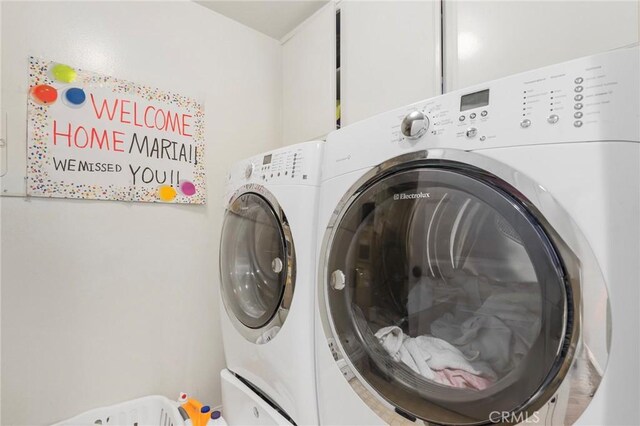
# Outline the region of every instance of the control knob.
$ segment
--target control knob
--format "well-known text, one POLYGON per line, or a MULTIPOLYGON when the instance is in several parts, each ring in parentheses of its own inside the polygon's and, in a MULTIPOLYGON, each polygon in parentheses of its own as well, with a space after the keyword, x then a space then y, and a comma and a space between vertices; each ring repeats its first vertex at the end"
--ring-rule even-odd
POLYGON ((249 163, 246 167, 245 170, 245 174, 244 172, 245 179, 249 179, 252 175, 254 169, 254 165, 253 163, 249 163))
POLYGON ((476 136, 477 134, 477 129, 474 127, 470 127, 466 132, 466 137, 468 138, 472 138, 476 136))
POLYGON ((406 116, 403 120, 401 124, 401 131, 404 137, 411 140, 419 139, 421 137, 427 132, 429 125, 429 120, 427 116, 422 112, 418 111, 413 111, 406 116))

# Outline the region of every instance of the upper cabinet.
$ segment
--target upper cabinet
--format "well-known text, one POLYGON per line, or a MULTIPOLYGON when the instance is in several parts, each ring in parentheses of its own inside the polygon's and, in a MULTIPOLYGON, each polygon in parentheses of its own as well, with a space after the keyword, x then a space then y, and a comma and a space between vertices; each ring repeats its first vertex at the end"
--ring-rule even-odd
POLYGON ((440 94, 441 90, 440 3, 436 1, 366 1, 344 0, 338 4, 340 11, 340 91, 341 125, 347 125, 382 112, 440 94))
POLYGON ((441 93, 440 3, 436 1, 371 1, 346 0, 330 3, 298 27, 283 43, 283 141, 285 145, 323 136, 335 129, 385 111, 441 93))
POLYGON ((336 128, 336 14, 335 5, 331 2, 317 12, 298 27, 283 41, 282 124, 284 145, 307 141, 325 135, 336 128))
POLYGON ((444 50, 445 54, 444 75, 444 90, 449 91, 516 73, 604 51, 637 42, 639 13, 637 1, 482 1, 448 1, 443 1, 444 23, 444 50))

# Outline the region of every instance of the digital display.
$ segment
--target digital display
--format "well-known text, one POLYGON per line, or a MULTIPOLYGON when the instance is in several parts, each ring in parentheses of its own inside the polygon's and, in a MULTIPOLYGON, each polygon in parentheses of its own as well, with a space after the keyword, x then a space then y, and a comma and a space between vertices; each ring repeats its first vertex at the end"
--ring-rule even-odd
POLYGON ((489 89, 461 96, 460 112, 479 107, 487 106, 489 103, 489 89))
POLYGON ((263 157, 263 165, 267 165, 271 163, 272 158, 272 154, 270 154, 263 157))

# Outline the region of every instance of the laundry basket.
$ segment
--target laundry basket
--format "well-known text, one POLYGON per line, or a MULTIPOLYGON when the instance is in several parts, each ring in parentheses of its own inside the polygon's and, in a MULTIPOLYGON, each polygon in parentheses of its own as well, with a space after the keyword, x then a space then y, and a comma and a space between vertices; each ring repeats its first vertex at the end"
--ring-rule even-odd
POLYGON ((163 396, 149 396, 106 407, 94 409, 64 421, 63 421, 52 426, 92 426, 96 425, 111 426, 184 426, 184 422, 178 410, 176 403, 163 396))

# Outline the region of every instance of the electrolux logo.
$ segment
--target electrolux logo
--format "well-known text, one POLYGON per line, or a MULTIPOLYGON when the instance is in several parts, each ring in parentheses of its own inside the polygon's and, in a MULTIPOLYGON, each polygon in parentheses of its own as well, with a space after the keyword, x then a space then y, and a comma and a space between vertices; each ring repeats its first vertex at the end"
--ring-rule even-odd
POLYGON ((397 200, 418 199, 424 199, 431 198, 431 197, 430 193, 420 192, 416 193, 397 193, 393 195, 393 199, 397 201, 397 200))

